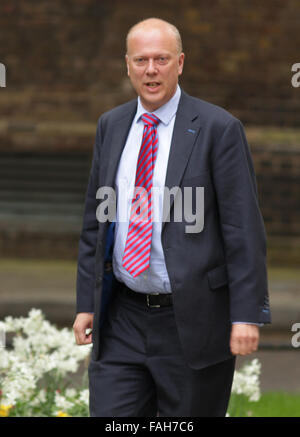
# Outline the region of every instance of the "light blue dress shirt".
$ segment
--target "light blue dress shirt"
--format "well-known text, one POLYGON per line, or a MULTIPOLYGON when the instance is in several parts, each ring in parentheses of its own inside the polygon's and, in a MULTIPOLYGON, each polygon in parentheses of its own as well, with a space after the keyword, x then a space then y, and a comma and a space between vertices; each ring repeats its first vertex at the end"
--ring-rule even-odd
POLYGON ((153 186, 154 190, 153 203, 153 209, 154 217, 152 233, 152 240, 150 256, 150 267, 134 279, 122 266, 122 260, 125 247, 128 229, 128 221, 130 214, 132 195, 134 188, 136 169, 139 151, 142 140, 144 125, 140 118, 146 111, 138 97, 137 111, 132 123, 120 161, 116 175, 115 188, 117 195, 117 206, 115 236, 115 241, 113 253, 113 270, 116 277, 119 281, 123 282, 130 288, 136 291, 146 293, 168 293, 172 292, 165 262, 161 239, 163 202, 163 190, 165 183, 170 148, 176 114, 181 92, 180 87, 177 85, 177 90, 171 99, 157 110, 153 112, 161 121, 157 127, 158 139, 158 151, 153 176, 153 186))

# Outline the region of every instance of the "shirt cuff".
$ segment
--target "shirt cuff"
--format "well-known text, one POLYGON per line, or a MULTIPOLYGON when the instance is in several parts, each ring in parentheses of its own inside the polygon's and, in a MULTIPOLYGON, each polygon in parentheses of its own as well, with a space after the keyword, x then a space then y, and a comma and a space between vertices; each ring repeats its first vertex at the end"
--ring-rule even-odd
POLYGON ((232 322, 232 324, 243 324, 254 325, 260 327, 264 326, 264 323, 257 323, 251 322, 247 322, 235 321, 237 322, 232 322))

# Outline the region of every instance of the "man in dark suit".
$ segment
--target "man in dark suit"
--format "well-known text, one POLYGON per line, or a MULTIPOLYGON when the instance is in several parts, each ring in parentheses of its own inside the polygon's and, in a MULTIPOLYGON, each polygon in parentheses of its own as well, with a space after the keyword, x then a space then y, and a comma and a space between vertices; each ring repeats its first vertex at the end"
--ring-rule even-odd
POLYGON ((77 344, 94 343, 89 370, 90 394, 90 414, 94 416, 224 416, 228 406, 236 355, 246 355, 258 349, 259 325, 270 322, 267 284, 265 231, 258 203, 255 176, 250 152, 241 123, 224 109, 185 94, 178 84, 184 61, 180 35, 173 25, 158 19, 148 19, 133 26, 128 33, 126 62, 129 77, 139 97, 104 114, 99 118, 79 249, 77 287, 77 315, 73 326, 77 344), (159 188, 157 196, 152 195, 154 187, 159 188), (116 196, 110 194, 114 188, 116 196))

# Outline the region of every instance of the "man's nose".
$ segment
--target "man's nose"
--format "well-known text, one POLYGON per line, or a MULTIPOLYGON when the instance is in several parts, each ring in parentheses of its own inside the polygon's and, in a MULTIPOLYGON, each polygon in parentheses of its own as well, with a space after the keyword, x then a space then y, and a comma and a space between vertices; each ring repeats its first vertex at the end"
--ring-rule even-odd
POLYGON ((149 60, 146 71, 147 74, 153 74, 157 73, 157 68, 153 59, 149 59, 149 60))

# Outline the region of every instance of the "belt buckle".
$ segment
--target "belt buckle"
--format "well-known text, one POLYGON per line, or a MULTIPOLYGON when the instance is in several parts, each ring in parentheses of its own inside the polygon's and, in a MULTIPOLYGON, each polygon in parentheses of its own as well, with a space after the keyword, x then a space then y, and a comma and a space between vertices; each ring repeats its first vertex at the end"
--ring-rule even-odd
POLYGON ((148 294, 146 295, 147 301, 147 306, 150 308, 160 308, 161 306, 160 304, 156 305, 151 305, 149 301, 149 296, 152 295, 159 295, 159 293, 150 293, 152 294, 148 294))

